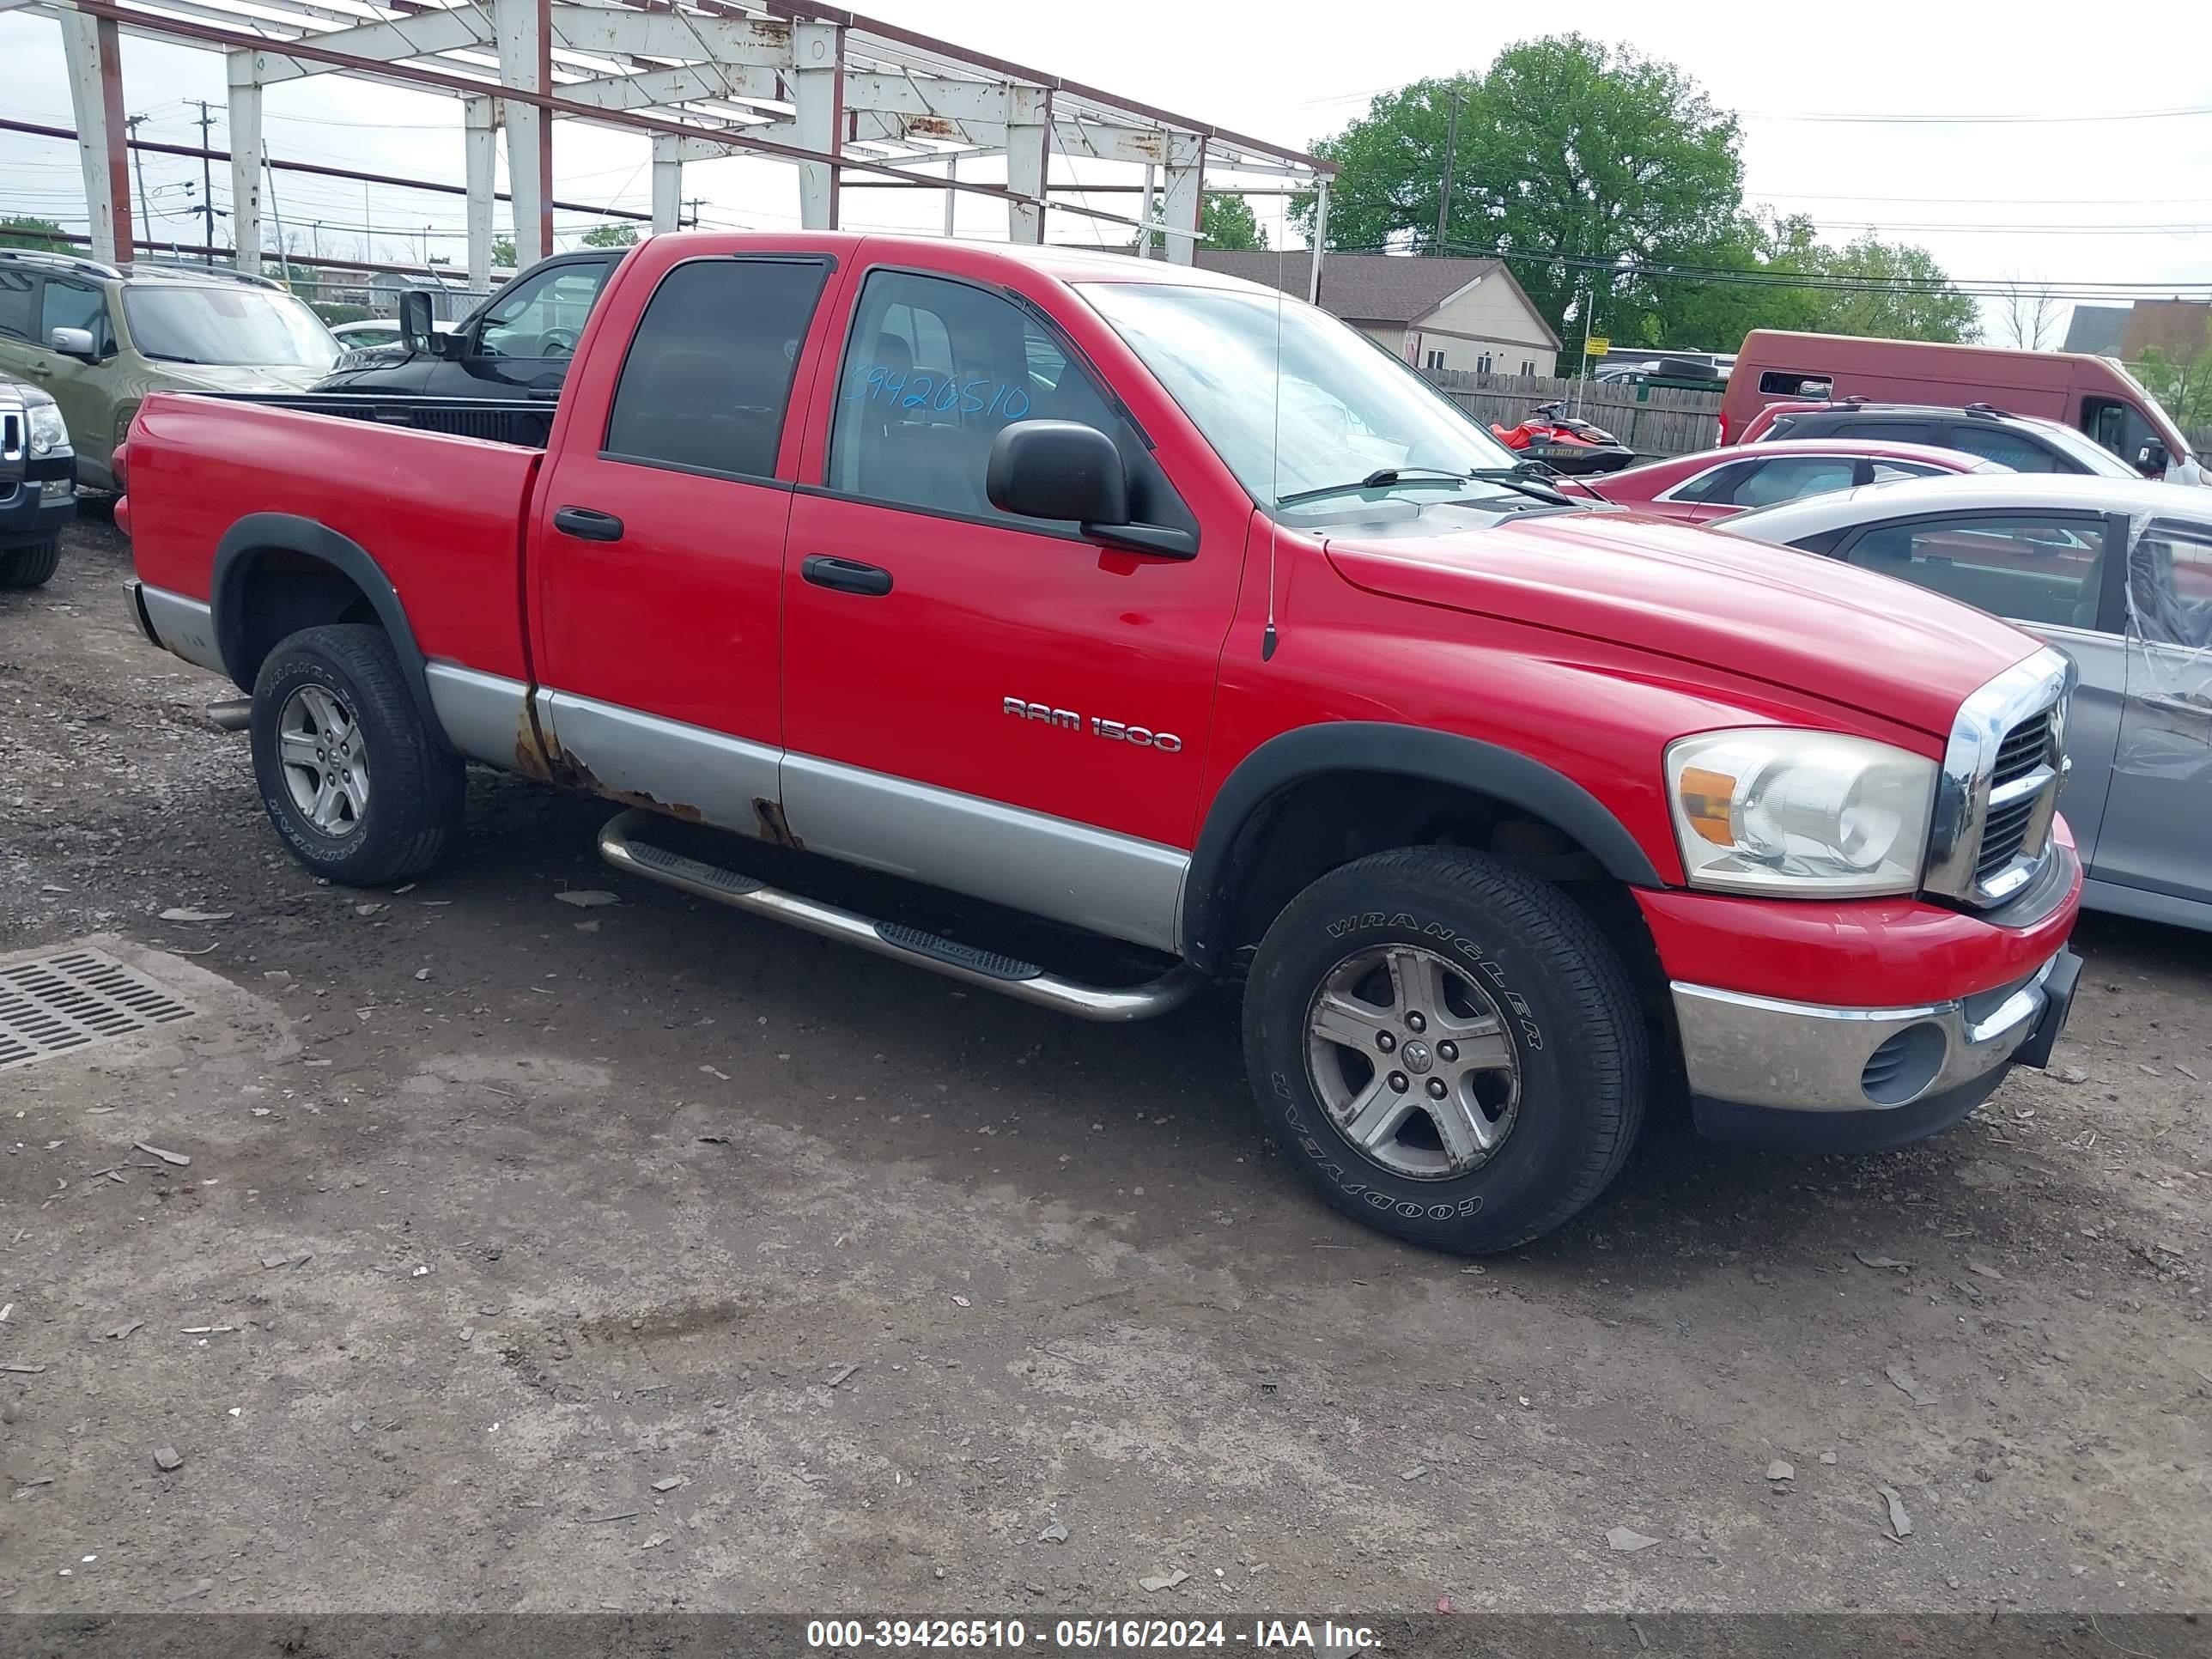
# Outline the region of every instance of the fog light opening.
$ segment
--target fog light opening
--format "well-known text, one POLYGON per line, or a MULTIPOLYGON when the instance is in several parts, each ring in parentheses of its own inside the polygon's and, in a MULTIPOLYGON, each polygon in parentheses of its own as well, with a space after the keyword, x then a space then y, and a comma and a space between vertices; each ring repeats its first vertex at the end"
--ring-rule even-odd
POLYGON ((1876 1106, 1902 1105, 1924 1091, 1940 1071, 1945 1057, 1946 1037, 1940 1025, 1925 1020, 1893 1033, 1876 1048, 1863 1068, 1861 1085, 1866 1097, 1876 1106))

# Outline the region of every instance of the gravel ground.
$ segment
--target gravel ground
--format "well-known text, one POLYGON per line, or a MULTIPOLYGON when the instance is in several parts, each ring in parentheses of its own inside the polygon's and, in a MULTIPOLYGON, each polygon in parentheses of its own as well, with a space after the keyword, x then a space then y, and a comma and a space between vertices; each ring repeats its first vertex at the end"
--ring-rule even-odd
POLYGON ((201 711, 229 689, 143 645, 123 611, 127 548, 87 521, 46 591, 0 597, 0 955, 76 945, 139 966, 195 1017, 0 1077, 0 1604, 19 1610, 742 1609, 1212 1613, 1235 1609, 2146 1610, 2203 1607, 2212 1571, 2212 1343, 2206 1330, 2212 964, 2203 937, 2092 919, 2081 994, 2052 1075, 2019 1074, 1959 1131, 1898 1155, 1797 1161, 1717 1149, 1662 1120, 1608 1198, 1538 1248, 1476 1266, 1397 1246, 1326 1212, 1255 1138, 1226 998, 1133 1028, 1086 1027, 614 876, 591 853, 605 806, 507 779, 474 780, 468 838, 448 867, 393 893, 321 888, 281 852, 255 801, 244 741, 210 730, 201 711), (556 901, 577 887, 619 896, 588 910, 556 901))

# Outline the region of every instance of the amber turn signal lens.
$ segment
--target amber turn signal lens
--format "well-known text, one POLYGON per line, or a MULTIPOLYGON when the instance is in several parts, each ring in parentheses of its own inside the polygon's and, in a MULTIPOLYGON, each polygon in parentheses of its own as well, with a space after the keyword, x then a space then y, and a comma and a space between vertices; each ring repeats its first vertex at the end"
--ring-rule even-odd
POLYGON ((1735 839, 1730 811, 1736 780, 1729 775, 1705 769, 1689 766, 1681 772, 1679 787, 1680 809, 1702 839, 1721 847, 1733 846, 1735 839))

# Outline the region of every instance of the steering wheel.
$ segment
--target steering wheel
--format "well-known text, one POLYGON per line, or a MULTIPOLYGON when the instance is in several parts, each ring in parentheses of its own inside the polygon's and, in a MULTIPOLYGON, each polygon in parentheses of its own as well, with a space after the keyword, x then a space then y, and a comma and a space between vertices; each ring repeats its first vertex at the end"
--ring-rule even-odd
POLYGON ((573 355, 578 341, 578 330, 556 328, 544 331, 538 337, 537 354, 540 358, 567 357, 573 355))

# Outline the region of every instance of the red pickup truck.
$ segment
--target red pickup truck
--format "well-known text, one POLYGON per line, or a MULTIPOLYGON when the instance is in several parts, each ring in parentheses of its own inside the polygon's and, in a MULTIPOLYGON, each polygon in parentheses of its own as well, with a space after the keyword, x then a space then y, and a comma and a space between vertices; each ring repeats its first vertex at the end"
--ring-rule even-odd
POLYGON ((465 760, 595 792, 628 805, 599 837, 610 862, 704 896, 1077 1015, 1118 1020, 1164 1012, 1207 979, 1243 979, 1245 1054, 1265 1124, 1332 1203, 1393 1233, 1464 1252, 1516 1247, 1573 1216, 1620 1170, 1650 1099, 1688 1094, 1707 1132, 1810 1147, 1891 1147, 1954 1123, 2018 1063, 2043 1064, 2068 1009, 2080 866, 2057 810, 2070 672, 2063 658, 1982 613, 1846 566, 1571 501, 1533 477, 1418 376, 1324 313, 1203 270, 1094 252, 809 233, 657 236, 627 255, 588 322, 544 448, 407 428, 407 404, 148 398, 125 455, 137 619, 150 640, 250 690, 252 759, 270 819, 304 864, 343 883, 388 883, 428 867, 459 830, 465 760), (750 874, 744 836, 974 896, 1158 953, 1157 976, 1131 986, 1091 984, 750 874))

